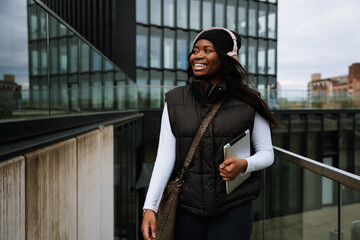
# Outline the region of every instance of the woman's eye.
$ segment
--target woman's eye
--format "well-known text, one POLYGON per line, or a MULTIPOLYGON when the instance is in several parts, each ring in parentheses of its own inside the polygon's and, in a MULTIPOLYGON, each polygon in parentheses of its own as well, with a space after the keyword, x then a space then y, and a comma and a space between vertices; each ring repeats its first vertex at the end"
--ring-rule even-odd
POLYGON ((212 52, 212 50, 210 49, 206 49, 205 52, 208 53, 212 52))

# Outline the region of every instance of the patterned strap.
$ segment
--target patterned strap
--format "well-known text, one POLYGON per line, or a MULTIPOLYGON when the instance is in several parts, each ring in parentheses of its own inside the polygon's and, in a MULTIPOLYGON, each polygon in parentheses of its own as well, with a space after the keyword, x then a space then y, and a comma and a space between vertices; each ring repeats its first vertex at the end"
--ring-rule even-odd
POLYGON ((211 109, 207 114, 203 120, 193 140, 188 153, 187 154, 182 171, 181 175, 177 178, 177 182, 181 182, 183 175, 187 170, 191 162, 201 140, 208 126, 225 100, 226 100, 226 97, 224 97, 221 99, 213 105, 211 109))

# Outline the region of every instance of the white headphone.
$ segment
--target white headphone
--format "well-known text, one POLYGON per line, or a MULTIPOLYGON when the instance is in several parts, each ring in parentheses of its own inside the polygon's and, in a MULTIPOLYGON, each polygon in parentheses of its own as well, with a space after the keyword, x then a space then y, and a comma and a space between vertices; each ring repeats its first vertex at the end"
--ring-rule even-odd
POLYGON ((228 33, 231 37, 233 41, 233 50, 227 53, 227 55, 233 58, 238 61, 239 61, 239 58, 237 54, 238 48, 237 43, 237 39, 235 35, 229 30, 225 28, 219 27, 210 27, 200 32, 195 38, 193 42, 195 45, 195 43, 198 38, 202 33, 207 31, 216 29, 218 30, 222 30, 228 33))

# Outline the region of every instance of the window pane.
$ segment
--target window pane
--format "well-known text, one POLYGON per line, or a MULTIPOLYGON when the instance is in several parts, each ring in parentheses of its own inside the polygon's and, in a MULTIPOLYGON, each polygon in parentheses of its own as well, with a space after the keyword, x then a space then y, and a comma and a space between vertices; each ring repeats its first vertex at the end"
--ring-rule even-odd
POLYGON ((225 4, 225 0, 216 0, 215 5, 215 26, 218 27, 224 27, 224 14, 225 4))
POLYGON ((196 32, 190 32, 190 36, 189 49, 189 54, 192 50, 193 46, 193 42, 198 33, 196 32))
POLYGON ((164 0, 164 10, 163 8, 164 14, 164 25, 167 26, 173 27, 174 25, 174 0, 164 0))
POLYGON ((46 19, 46 15, 44 11, 41 11, 40 14, 40 35, 42 36, 39 36, 43 39, 46 38, 47 32, 46 19))
POLYGON ((150 0, 151 7, 150 16, 150 23, 153 24, 160 25, 161 23, 161 0, 150 0))
POLYGON ((248 54, 248 71, 251 73, 256 73, 256 45, 257 41, 252 39, 249 39, 248 54))
POLYGON ((82 42, 81 43, 81 71, 84 72, 88 72, 90 69, 90 49, 88 45, 86 43, 82 42))
POLYGON ((256 36, 257 30, 256 32, 257 26, 257 20, 256 16, 257 8, 257 4, 253 2, 250 2, 249 5, 249 21, 248 19, 249 27, 249 35, 252 36, 256 36))
POLYGON ((50 38, 55 37, 59 36, 58 35, 58 26, 57 21, 54 17, 50 16, 49 17, 49 32, 50 38))
POLYGON ((258 36, 261 37, 266 37, 267 30, 266 28, 267 24, 266 23, 267 9, 267 5, 262 3, 260 3, 259 8, 258 25, 258 36))
POLYGON ((175 79, 175 74, 174 72, 170 72, 166 71, 165 73, 164 71, 164 94, 172 89, 174 85, 175 79))
POLYGON ((100 109, 102 104, 102 95, 101 80, 100 73, 94 73, 96 74, 92 74, 91 79, 92 77, 92 98, 91 96, 92 108, 95 109, 100 109))
POLYGON ((92 51, 92 71, 101 71, 101 57, 97 51, 93 50, 92 51))
POLYGON ((179 30, 177 33, 177 45, 176 49, 177 53, 177 69, 184 69, 184 71, 187 67, 187 56, 189 52, 187 48, 188 46, 188 36, 187 32, 181 31, 179 30))
POLYGON ((241 65, 245 68, 247 67, 246 62, 246 56, 247 42, 248 42, 246 38, 242 38, 241 42, 242 44, 242 45, 239 51, 239 61, 241 65))
POLYGON ((48 57, 47 49, 45 44, 42 44, 41 49, 41 73, 42 75, 46 75, 47 74, 48 64, 48 59, 47 55, 48 57))
POLYGON ((186 73, 178 71, 176 74, 176 84, 174 85, 178 86, 181 86, 186 85, 187 75, 186 73))
POLYGON ((236 1, 234 0, 228 0, 227 3, 227 15, 226 13, 227 21, 227 25, 226 27, 231 30, 235 31, 236 29, 235 19, 236 7, 236 1))
POLYGON ((160 68, 161 66, 161 48, 162 34, 161 29, 156 28, 152 27, 150 31, 151 31, 150 44, 150 65, 151 67, 160 68))
POLYGON ((244 1, 239 1, 238 10, 238 33, 242 35, 247 35, 247 29, 246 31, 247 25, 247 14, 246 7, 247 3, 244 1))
POLYGON ((203 15, 202 21, 203 27, 202 27, 203 29, 207 28, 212 27, 212 1, 210 0, 203 0, 203 6, 202 12, 203 10, 202 17, 203 15))
POLYGON ((174 68, 174 41, 175 35, 173 30, 165 30, 164 39, 164 49, 163 47, 164 53, 164 68, 174 68))
POLYGON ((59 50, 60 56, 60 73, 67 73, 68 69, 67 70, 68 64, 68 60, 67 47, 67 43, 66 38, 64 38, 60 40, 60 52, 59 50))
POLYGON ((136 21, 140 23, 148 23, 148 5, 147 7, 148 0, 136 0, 136 21))
POLYGON ((150 84, 151 85, 150 90, 150 97, 151 99, 150 104, 151 108, 160 108, 161 100, 161 92, 162 88, 160 88, 162 75, 161 72, 157 71, 151 71, 151 75, 150 84))
POLYGON ((30 36, 29 34, 30 40, 34 40, 38 38, 39 27, 37 13, 37 8, 34 6, 29 9, 30 21, 29 26, 30 24, 30 36))
MULTIPOLYGON (((40 63, 39 65, 39 53, 38 49, 31 49, 31 59, 32 63, 31 76, 34 76, 39 74, 39 71, 38 71, 40 63)), ((32 47, 36 46, 36 44, 32 44, 31 48, 34 48, 32 47)))
POLYGON ((273 39, 276 38, 276 7, 271 5, 269 8, 268 17, 268 37, 273 39))
POLYGON ((177 26, 183 28, 187 28, 187 11, 188 1, 186 0, 177 0, 177 26))
POLYGON ((276 60, 276 42, 272 41, 269 41, 268 54, 268 74, 276 74, 275 62, 276 60))
POLYGON ((262 40, 259 41, 258 52, 258 73, 265 74, 266 74, 266 65, 265 67, 266 59, 266 41, 262 40))
POLYGON ((200 29, 200 0, 190 0, 190 28, 193 29, 200 29))
POLYGON ((58 40, 56 40, 52 39, 54 40, 50 40, 50 74, 57 74, 58 72, 58 40))
POLYGON ((70 72, 73 73, 77 72, 78 70, 78 41, 76 37, 74 37, 69 40, 70 44, 70 72))
POLYGON ((149 89, 148 88, 148 71, 138 70, 137 71, 136 81, 138 85, 138 108, 143 109, 147 108, 148 96, 149 89))
POLYGON ((148 65, 147 57, 148 55, 148 29, 140 26, 137 26, 136 46, 136 65, 142 67, 147 67, 148 65))

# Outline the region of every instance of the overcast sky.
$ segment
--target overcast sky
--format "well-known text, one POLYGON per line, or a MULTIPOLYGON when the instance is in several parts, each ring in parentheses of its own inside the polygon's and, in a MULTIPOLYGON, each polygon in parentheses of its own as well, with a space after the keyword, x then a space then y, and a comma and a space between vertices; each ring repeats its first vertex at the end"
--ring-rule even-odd
POLYGON ((360 0, 278 0, 278 70, 277 75, 279 84, 283 90, 290 89, 300 89, 305 90, 310 79, 312 73, 321 73, 323 78, 338 76, 348 74, 348 67, 353 63, 360 62, 360 0))

